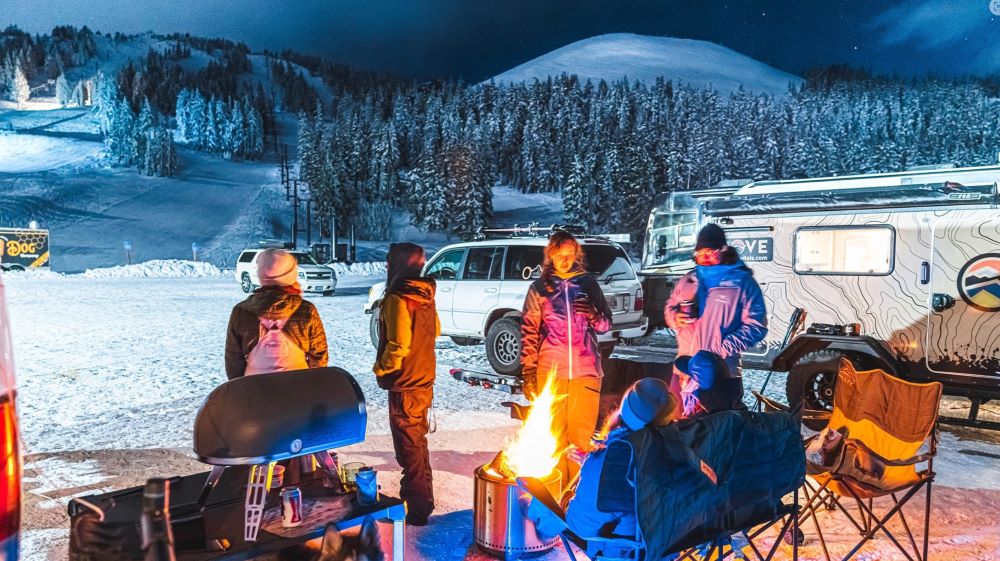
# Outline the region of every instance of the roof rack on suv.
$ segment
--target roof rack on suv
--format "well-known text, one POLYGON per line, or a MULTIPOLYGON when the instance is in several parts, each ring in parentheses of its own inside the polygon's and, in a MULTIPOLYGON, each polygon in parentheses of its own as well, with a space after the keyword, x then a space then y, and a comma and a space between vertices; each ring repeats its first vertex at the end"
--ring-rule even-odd
POLYGON ((547 237, 559 231, 564 231, 579 237, 587 236, 586 229, 580 225, 562 224, 555 224, 545 227, 540 227, 536 221, 526 226, 521 226, 516 224, 510 228, 479 228, 476 233, 474 239, 481 240, 491 238, 541 237, 547 237))
POLYGON ((272 249, 270 248, 279 249, 292 249, 292 244, 293 243, 275 239, 262 239, 257 241, 257 248, 272 249))

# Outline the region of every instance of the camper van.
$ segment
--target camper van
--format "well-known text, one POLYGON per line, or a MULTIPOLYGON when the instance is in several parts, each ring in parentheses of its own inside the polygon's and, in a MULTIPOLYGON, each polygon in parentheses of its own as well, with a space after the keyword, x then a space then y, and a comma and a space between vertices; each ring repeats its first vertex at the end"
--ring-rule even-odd
POLYGON ((811 409, 831 409, 838 362, 845 357, 861 368, 882 368, 912 381, 942 381, 946 393, 972 398, 971 416, 958 424, 991 425, 977 420, 979 404, 1000 397, 1000 207, 1000 166, 957 168, 953 166, 893 173, 780 181, 764 181, 697 191, 667 193, 658 199, 649 219, 641 269, 650 319, 662 321, 662 308, 674 280, 694 265, 691 259, 696 231, 710 221, 725 228, 729 242, 753 271, 767 301, 769 320, 768 339, 744 355, 745 366, 787 372, 786 392, 790 405, 802 402, 811 409))

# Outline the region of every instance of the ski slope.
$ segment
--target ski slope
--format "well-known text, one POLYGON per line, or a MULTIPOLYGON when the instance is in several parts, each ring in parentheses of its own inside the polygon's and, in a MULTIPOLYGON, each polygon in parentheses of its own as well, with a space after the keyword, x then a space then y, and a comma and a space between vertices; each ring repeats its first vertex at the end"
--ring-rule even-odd
POLYGON ((543 80, 549 76, 576 75, 583 81, 590 80, 595 83, 601 81, 636 80, 651 83, 659 77, 700 88, 710 86, 724 93, 732 92, 742 86, 748 91, 778 96, 786 95, 790 84, 797 85, 803 82, 801 78, 774 68, 718 44, 699 40, 647 36, 624 33, 602 35, 578 41, 524 63, 492 78, 497 83, 529 82, 536 79, 543 80))

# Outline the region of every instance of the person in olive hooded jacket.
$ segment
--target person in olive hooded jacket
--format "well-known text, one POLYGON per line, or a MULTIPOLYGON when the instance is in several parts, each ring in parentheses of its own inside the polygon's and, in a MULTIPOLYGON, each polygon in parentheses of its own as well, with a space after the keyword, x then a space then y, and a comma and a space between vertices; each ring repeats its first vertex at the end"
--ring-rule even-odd
MULTIPOLYGON (((589 452, 598 419, 601 383, 603 373, 597 335, 610 330, 612 313, 596 280, 584 268, 584 254, 578 241, 569 232, 559 231, 551 236, 545 251, 541 277, 530 285, 522 310, 522 342, 521 357, 523 386, 526 397, 532 402, 551 377, 555 378, 556 402, 553 406, 553 430, 564 452, 573 447, 583 453, 589 452)), ((577 471, 565 460, 560 468, 567 480, 577 471)))
POLYGON ((388 391, 390 429, 397 461, 402 469, 400 497, 407 503, 406 523, 413 525, 425 525, 434 507, 431 466, 426 435, 429 431, 428 412, 433 400, 433 387, 436 372, 435 339, 441 332, 435 304, 435 281, 421 275, 426 258, 423 248, 411 243, 395 243, 390 245, 387 261, 386 291, 379 312, 379 344, 374 369, 379 387, 388 391))
MULTIPOLYGON (((328 344, 323 324, 314 305, 301 297, 302 291, 297 281, 298 264, 294 256, 281 249, 266 249, 258 257, 257 266, 261 287, 233 308, 228 326, 225 348, 225 368, 228 379, 232 379, 260 372, 253 369, 254 351, 262 337, 265 323, 281 332, 283 342, 290 343, 281 350, 283 356, 272 357, 270 370, 275 371, 325 367, 328 363, 328 344)), ((260 363, 269 363, 266 359, 260 363)))

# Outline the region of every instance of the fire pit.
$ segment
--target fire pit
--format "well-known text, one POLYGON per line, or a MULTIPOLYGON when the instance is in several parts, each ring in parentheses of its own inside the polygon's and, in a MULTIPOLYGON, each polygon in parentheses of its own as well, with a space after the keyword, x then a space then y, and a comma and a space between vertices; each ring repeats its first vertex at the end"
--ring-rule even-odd
POLYGON ((554 376, 549 376, 549 382, 534 401, 514 439, 496 457, 491 463, 477 468, 474 475, 474 538, 477 545, 489 554, 509 560, 540 554, 552 548, 558 538, 543 540, 537 534, 533 523, 524 516, 531 497, 517 486, 516 477, 537 477, 548 487, 553 496, 560 496, 562 488, 562 474, 557 468, 561 452, 552 430, 552 406, 555 401, 554 376))
MULTIPOLYGON (((540 554, 552 548, 558 540, 557 536, 545 541, 537 535, 534 524, 523 516, 531 497, 518 487, 515 481, 505 478, 491 469, 487 464, 475 470, 474 505, 474 538, 477 545, 489 554, 509 560, 540 554)), ((543 480, 556 497, 561 486, 561 474, 556 470, 543 480)))

